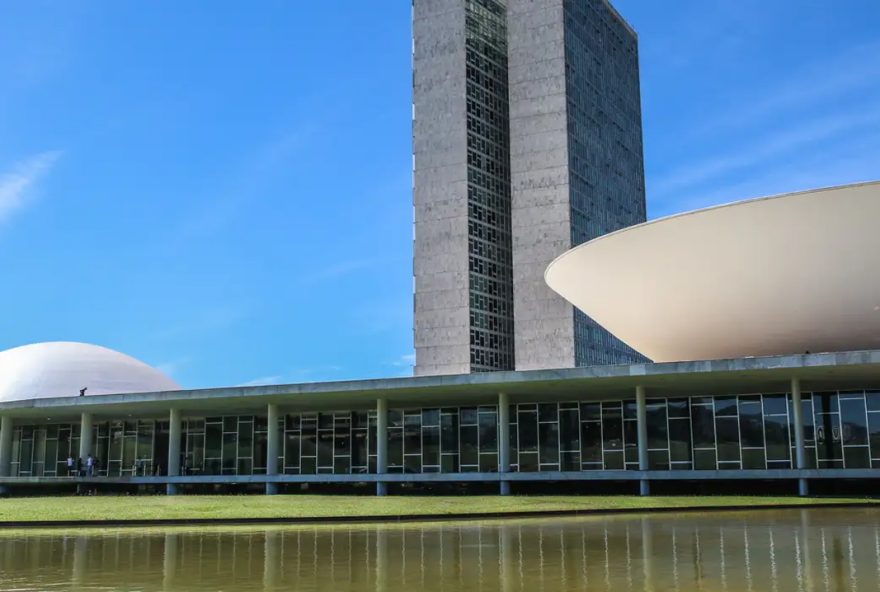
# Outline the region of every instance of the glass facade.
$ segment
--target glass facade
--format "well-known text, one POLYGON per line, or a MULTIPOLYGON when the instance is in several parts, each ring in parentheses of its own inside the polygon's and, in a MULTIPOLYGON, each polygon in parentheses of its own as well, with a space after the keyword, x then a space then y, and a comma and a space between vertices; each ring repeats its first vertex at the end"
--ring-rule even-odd
POLYGON ((510 156, 506 10, 504 4, 495 0, 466 0, 466 90, 468 205, 469 320, 470 328, 470 363, 472 372, 514 369, 513 303, 511 229, 510 156))
MULTIPOLYGON (((637 38, 604 0, 564 0, 564 31, 568 132, 569 181, 570 187, 571 245, 575 246, 610 232, 646 221, 646 214, 637 38)), ((645 361, 643 357, 614 337, 582 312, 574 310, 575 366, 645 361)))
MULTIPOLYGON (((792 398, 786 393, 647 399, 648 461, 651 470, 786 469, 795 467, 792 398)), ((636 404, 634 400, 519 403, 510 406, 510 471, 577 471, 638 469, 636 404)), ((394 409, 388 410, 388 473, 435 473, 490 472, 498 471, 499 432, 497 406, 485 406, 394 409)), ((279 418, 280 453, 276 461, 279 474, 363 474, 376 472, 376 411, 338 411, 288 414, 279 418)), ((880 468, 880 391, 852 390, 802 394, 807 468, 880 468)), ((184 474, 235 475, 265 474, 268 430, 265 417, 248 415, 186 418, 182 424, 181 465, 184 474)), ((168 449, 168 422, 146 420, 97 422, 93 430, 94 453, 100 461, 99 476, 163 475, 168 449)), ((12 476, 65 476, 67 456, 79 454, 79 424, 19 425, 13 430, 12 476)))

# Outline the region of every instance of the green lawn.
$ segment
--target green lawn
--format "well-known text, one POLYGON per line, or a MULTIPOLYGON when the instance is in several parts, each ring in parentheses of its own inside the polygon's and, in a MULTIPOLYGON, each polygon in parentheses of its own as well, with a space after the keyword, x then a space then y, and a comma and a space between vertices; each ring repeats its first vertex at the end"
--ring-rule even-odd
POLYGON ((38 497, 0 499, 0 521, 165 519, 189 519, 202 518, 217 519, 379 516, 558 511, 583 510, 604 511, 641 509, 743 506, 757 507, 791 504, 841 504, 873 501, 865 499, 731 496, 675 497, 599 496, 482 496, 436 497, 399 496, 385 497, 316 495, 242 496, 203 496, 188 495, 175 497, 157 496, 38 497))

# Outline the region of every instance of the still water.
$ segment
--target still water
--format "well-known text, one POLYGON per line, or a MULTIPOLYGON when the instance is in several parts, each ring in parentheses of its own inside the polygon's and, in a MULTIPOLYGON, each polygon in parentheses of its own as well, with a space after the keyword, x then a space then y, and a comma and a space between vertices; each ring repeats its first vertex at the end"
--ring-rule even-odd
POLYGON ((471 523, 440 523, 388 526, 82 530, 66 533, 47 531, 0 532, 0 590, 376 590, 394 592, 445 590, 557 591, 561 590, 620 591, 877 591, 880 587, 880 510, 825 509, 690 514, 673 514, 471 523))

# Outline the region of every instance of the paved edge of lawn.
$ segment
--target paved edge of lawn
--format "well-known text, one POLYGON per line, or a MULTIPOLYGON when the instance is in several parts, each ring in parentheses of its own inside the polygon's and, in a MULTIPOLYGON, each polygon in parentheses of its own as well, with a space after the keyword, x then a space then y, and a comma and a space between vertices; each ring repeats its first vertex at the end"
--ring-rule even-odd
POLYGON ((864 508, 880 508, 880 502, 854 501, 849 502, 783 503, 765 503, 729 505, 714 505, 683 507, 670 506, 631 508, 608 508, 491 512, 423 514, 341 516, 261 517, 237 518, 184 518, 73 520, 0 521, 0 528, 116 527, 197 526, 289 525, 316 525, 363 524, 468 521, 484 521, 489 520, 633 514, 729 512, 765 510, 864 508))

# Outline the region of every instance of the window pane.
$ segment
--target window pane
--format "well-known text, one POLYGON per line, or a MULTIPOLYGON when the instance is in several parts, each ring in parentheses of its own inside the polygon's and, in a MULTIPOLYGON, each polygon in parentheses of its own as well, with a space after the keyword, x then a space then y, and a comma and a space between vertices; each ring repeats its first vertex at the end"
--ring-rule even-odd
POLYGON ((625 461, 629 463, 638 463, 638 431, 637 422, 632 420, 624 420, 624 451, 625 461))
POLYGON ((714 397, 715 413, 716 416, 735 416, 737 413, 737 401, 736 397, 726 396, 728 397, 719 397, 714 397))
POLYGON ((715 432, 713 412, 712 407, 700 405, 691 405, 694 448, 715 448, 715 432))
POLYGON ((624 469, 624 460, 622 451, 615 452, 605 452, 604 457, 605 470, 619 470, 624 469))
POLYGON ((872 458, 880 458, 880 413, 868 413, 869 423, 870 443, 872 454, 872 458))
POLYGON ((253 424, 249 422, 245 423, 239 423, 238 446, 238 456, 242 458, 252 458, 253 452, 253 424))
POLYGON ((466 408, 460 408, 460 425, 471 425, 477 423, 477 409, 474 407, 470 407, 466 408))
POLYGON ((815 413, 825 413, 838 412, 838 396, 836 392, 826 392, 822 393, 814 393, 812 399, 815 413))
MULTIPOLYGON (((318 467, 333 467, 334 438, 332 429, 318 429, 318 467)), ((391 456, 390 450, 392 446, 389 443, 389 459, 391 456)), ((400 430, 395 431, 400 435, 400 430)))
MULTIPOLYGON (((351 457, 351 463, 353 467, 366 467, 368 463, 368 429, 354 429, 352 432, 352 439, 351 444, 352 448, 351 457)), ((439 464, 439 457, 438 460, 435 464, 439 464)))
POLYGON ((237 465, 237 458, 236 433, 225 433, 223 436, 223 452, 222 465, 223 471, 227 474, 234 473, 237 465))
POLYGON ((669 457, 668 452, 653 450, 648 453, 649 470, 669 470, 669 457))
POLYGON ((439 409, 422 409, 422 426, 435 426, 439 425, 440 411, 439 409))
POLYGON ((670 419, 671 418, 689 418, 690 416, 689 404, 688 399, 681 398, 683 399, 668 399, 667 404, 670 419))
MULTIPOLYGON (((811 446, 815 444, 815 429, 812 402, 808 399, 802 399, 802 416, 804 424, 804 438, 805 444, 811 446)), ((794 413, 789 413, 789 438, 792 443, 796 441, 794 433, 794 413)), ((792 400, 789 397, 789 404, 792 404, 792 400)))
POLYGON ((559 464, 558 427, 557 423, 539 423, 540 437, 540 464, 559 464))
POLYGON ((787 399, 785 394, 776 394, 772 395, 763 395, 763 410, 765 415, 777 414, 781 414, 783 415, 787 413, 787 399))
POLYGON ((338 457, 342 456, 349 457, 351 454, 351 434, 349 430, 337 430, 335 431, 334 444, 334 457, 338 457))
POLYGON ((740 433, 743 447, 764 447, 763 433, 762 410, 760 401, 745 401, 741 400, 739 405, 740 423, 740 433))
POLYGON ((738 420, 734 417, 720 417, 716 419, 717 441, 718 459, 720 462, 727 461, 740 461, 739 432, 738 420))
POLYGON ((764 449, 749 449, 742 451, 743 458, 742 459, 742 469, 766 469, 766 461, 764 449))
POLYGON ((716 455, 714 450, 694 450, 694 465, 696 470, 716 470, 716 455))
POLYGON ((577 471, 581 470, 580 455, 578 452, 563 452, 561 455, 561 470, 566 471, 577 471))
POLYGON ((299 452, 300 454, 300 438, 298 434, 292 433, 287 433, 285 440, 285 445, 284 458, 285 466, 294 467, 298 467, 300 464, 299 452))
POLYGON ((458 454, 443 454, 441 458, 441 471, 445 473, 452 473, 459 472, 458 454))
POLYGON ((496 452, 498 448, 497 423, 497 414, 493 412, 481 412, 479 415, 479 444, 481 453, 496 452))
POLYGON ((786 416, 769 416, 764 418, 767 457, 768 461, 775 460, 789 460, 790 449, 791 445, 789 439, 788 420, 786 416))
POLYGON ((522 452, 537 452, 538 446, 537 421, 537 414, 534 412, 526 412, 520 411, 518 414, 519 450, 522 452))
POLYGON ((623 423, 619 413, 615 416, 604 413, 603 424, 603 445, 605 450, 622 450, 623 446, 623 423))
POLYGON ((387 449, 388 457, 387 461, 389 466, 393 466, 398 467, 403 465, 403 430, 399 428, 394 429, 387 429, 388 439, 387 449))
POLYGON ((869 452, 867 447, 844 447, 844 458, 845 468, 870 468, 869 452))
POLYGON ((539 421, 543 422, 548 421, 557 421, 558 417, 557 403, 546 403, 544 404, 539 404, 538 408, 539 417, 539 421))
POLYGON ((424 427, 422 437, 422 461, 424 465, 440 465, 440 439, 438 427, 424 427))
POLYGON ((519 472, 534 472, 538 471, 538 455, 536 451, 531 453, 519 453, 519 472))
POLYGON ((561 410, 559 415, 560 419, 559 423, 561 450, 566 451, 580 451, 579 436, 579 429, 578 412, 575 408, 574 410, 561 410))
POLYGON ((580 405, 581 421, 593 419, 597 420, 601 419, 601 408, 599 403, 584 403, 580 405))
POLYGON ((460 428, 460 465, 479 465, 478 450, 478 427, 475 425, 462 425, 460 428))
POLYGON ((840 407, 842 430, 842 440, 844 445, 864 445, 868 443, 867 419, 865 409, 865 404, 863 399, 859 398, 857 399, 841 399, 839 403, 840 407))
MULTIPOLYGON (((582 462, 602 462, 601 424, 598 422, 585 422, 581 424, 581 450, 582 462)), ((878 450, 880 450, 880 421, 878 421, 878 450)), ((880 419, 880 414, 877 418, 880 419)))
POLYGON ((222 424, 206 424, 205 446, 207 458, 219 458, 223 455, 221 449, 222 443, 222 424))
POLYGON ((670 419, 669 423, 670 453, 672 461, 691 461, 691 438, 690 421, 687 419, 670 419))
POLYGON ((421 454, 421 437, 420 416, 412 417, 407 414, 404 431, 404 454, 421 454))
POLYGON ((816 416, 816 439, 818 460, 838 460, 842 459, 839 418, 839 414, 824 414, 816 416))
POLYGON ((648 449, 667 449, 669 444, 668 442, 667 413, 665 405, 649 405, 647 408, 647 423, 648 449))
POLYGON ((447 453, 457 453, 459 449, 458 434, 458 418, 457 414, 451 414, 445 413, 441 415, 441 442, 442 452, 447 453))

